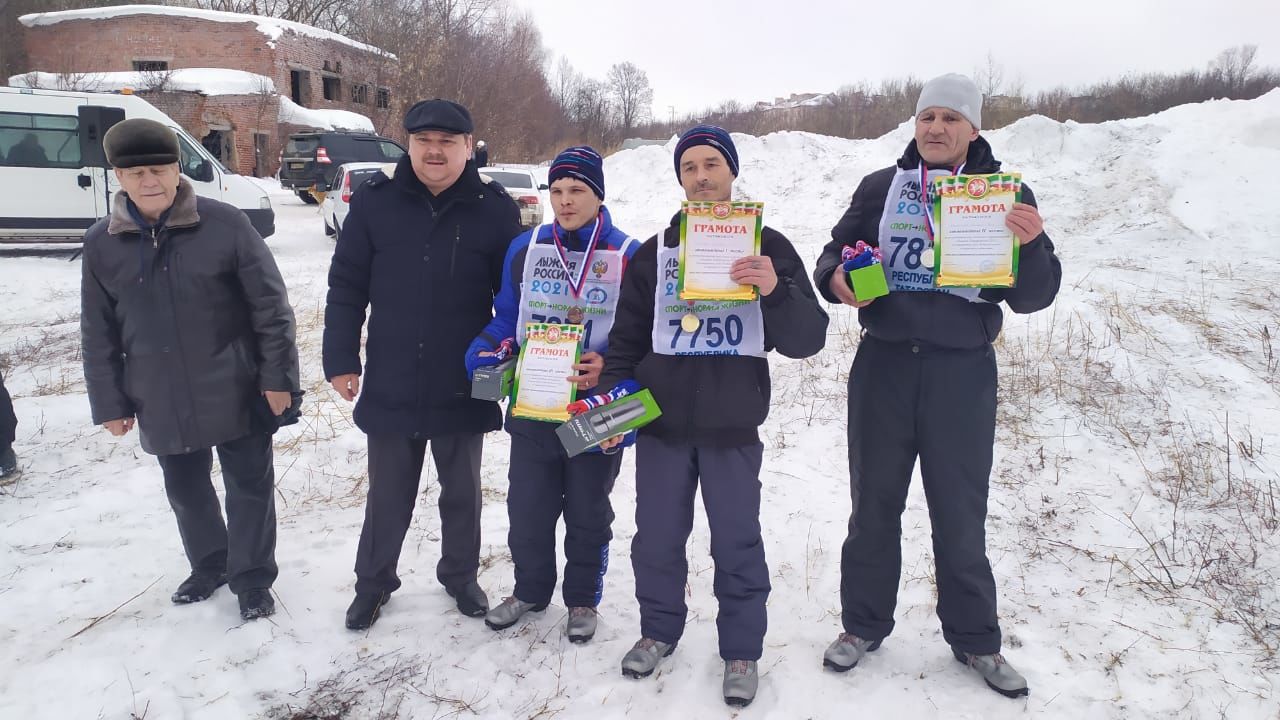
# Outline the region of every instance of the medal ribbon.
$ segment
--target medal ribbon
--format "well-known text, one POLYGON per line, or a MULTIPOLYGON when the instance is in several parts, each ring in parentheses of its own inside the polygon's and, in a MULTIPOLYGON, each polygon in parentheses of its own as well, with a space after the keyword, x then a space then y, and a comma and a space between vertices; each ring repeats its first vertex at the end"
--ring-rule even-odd
POLYGON ((571 275, 568 254, 561 241, 558 231, 558 223, 553 223, 553 239, 561 265, 567 277, 570 291, 575 298, 579 297, 584 286, 586 272, 591 263, 603 225, 601 212, 597 217, 583 261, 581 265, 576 279, 571 275))
MULTIPOLYGON (((930 245, 932 245, 935 237, 932 218, 933 190, 928 178, 928 169, 926 163, 922 160, 919 167, 920 171, 920 180, 921 194, 924 200, 925 227, 930 245)), ((961 174, 966 163, 962 162, 954 168, 950 174, 953 176, 961 174)))

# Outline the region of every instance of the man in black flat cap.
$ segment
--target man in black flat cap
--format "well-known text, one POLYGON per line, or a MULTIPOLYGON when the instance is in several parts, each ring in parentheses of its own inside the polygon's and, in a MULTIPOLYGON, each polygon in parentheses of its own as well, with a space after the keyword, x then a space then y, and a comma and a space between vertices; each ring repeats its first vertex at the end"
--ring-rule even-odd
POLYGON ((480 463, 484 433, 502 427, 497 403, 472 399, 464 356, 469 343, 491 321, 493 298, 500 291, 504 256, 510 241, 521 232, 517 206, 499 185, 483 180, 471 162, 473 121, 465 107, 451 101, 437 99, 418 102, 407 111, 403 124, 410 137, 409 152, 395 165, 366 182, 354 197, 331 263, 323 345, 324 375, 347 402, 359 397, 354 413, 356 425, 367 434, 369 483, 364 523, 357 551, 355 597, 345 617, 349 629, 370 628, 391 594, 402 585, 396 571, 403 542, 411 521, 428 443, 439 475, 440 556, 435 575, 465 616, 480 618, 488 611, 488 599, 477 583, 480 543, 480 463), (369 319, 364 367, 360 357, 360 335, 368 311, 369 319))
POLYGON ((118 438, 138 425, 142 450, 157 456, 192 573, 171 596, 175 604, 203 601, 225 582, 238 597, 241 616, 246 620, 272 615, 276 606, 269 590, 277 577, 272 434, 280 416, 296 411, 291 394, 299 389, 294 317, 283 281, 271 252, 241 209, 197 194, 180 172, 178 136, 166 126, 148 119, 130 119, 113 126, 103 138, 104 149, 123 190, 114 196, 112 214, 88 229, 83 241, 81 334, 83 362, 93 421, 118 438), (210 477, 213 448, 219 456, 226 493, 226 524, 210 477))

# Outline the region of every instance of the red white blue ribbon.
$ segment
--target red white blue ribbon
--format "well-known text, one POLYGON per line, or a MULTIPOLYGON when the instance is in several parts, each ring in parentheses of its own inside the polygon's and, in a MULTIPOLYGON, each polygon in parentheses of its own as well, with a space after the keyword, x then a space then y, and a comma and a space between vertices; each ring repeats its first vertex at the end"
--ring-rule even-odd
POLYGON ((597 216, 596 222, 583 260, 575 279, 571 273, 568 255, 561 241, 558 231, 558 223, 552 223, 553 240, 557 251, 559 259, 566 276, 571 293, 575 298, 580 296, 585 280, 585 276, 592 260, 603 225, 602 218, 603 210, 597 216))
MULTIPOLYGON (((925 220, 925 226, 929 241, 932 245, 935 237, 932 218, 933 202, 933 196, 932 183, 929 182, 927 165, 923 160, 920 164, 920 178, 921 196, 924 201, 923 205, 925 220)), ((962 162, 953 169, 950 175, 960 175, 966 163, 962 162)))
POLYGON ((610 392, 591 396, 580 399, 568 405, 567 409, 572 417, 588 410, 605 405, 637 392, 641 389, 637 382, 629 379, 618 383, 610 392))

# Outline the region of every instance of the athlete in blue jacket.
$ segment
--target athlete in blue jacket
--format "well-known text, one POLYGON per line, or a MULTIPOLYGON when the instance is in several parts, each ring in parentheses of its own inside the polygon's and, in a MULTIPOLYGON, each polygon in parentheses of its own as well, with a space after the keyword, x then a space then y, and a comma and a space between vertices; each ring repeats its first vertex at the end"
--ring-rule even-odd
MULTIPOLYGON (((513 338, 523 346, 525 324, 545 322, 584 325, 582 354, 575 370, 580 397, 597 385, 626 262, 641 244, 614 226, 605 206, 602 158, 593 148, 582 146, 565 149, 553 162, 548 175, 555 221, 517 236, 505 257, 501 289, 494 302, 495 317, 469 347, 466 362, 468 372, 497 361, 494 351, 504 339, 513 338)), ((563 600, 568 608, 567 635, 573 643, 587 642, 594 634, 614 515, 608 498, 621 464, 621 453, 587 453, 569 459, 557 438, 554 423, 509 416, 505 426, 512 437, 507 504, 510 522, 509 544, 515 568, 514 593, 487 613, 486 622, 494 631, 513 626, 526 612, 543 610, 550 602, 556 583, 555 528, 562 513, 566 524, 563 600)))

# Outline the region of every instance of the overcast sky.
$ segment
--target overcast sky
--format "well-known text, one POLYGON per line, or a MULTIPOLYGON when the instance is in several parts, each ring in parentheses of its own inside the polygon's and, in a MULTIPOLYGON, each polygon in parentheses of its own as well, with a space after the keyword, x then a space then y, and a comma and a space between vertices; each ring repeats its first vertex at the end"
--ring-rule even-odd
POLYGON ((1003 67, 1007 81, 1021 80, 1027 92, 1065 85, 1072 87, 1133 72, 1200 70, 1223 49, 1242 44, 1257 44, 1257 64, 1280 68, 1280 0, 993 0, 989 2, 931 2, 822 0, 510 0, 516 8, 529 10, 538 24, 553 64, 563 55, 583 74, 603 80, 611 64, 630 60, 646 72, 654 90, 654 113, 665 117, 673 105, 677 115, 704 109, 729 98, 748 103, 801 92, 825 92, 864 80, 872 82, 913 74, 923 80, 950 70, 972 74, 991 51, 1003 67))

